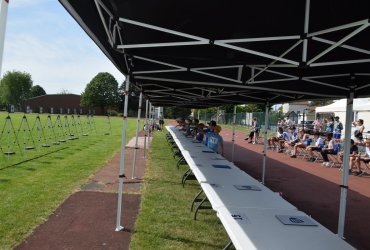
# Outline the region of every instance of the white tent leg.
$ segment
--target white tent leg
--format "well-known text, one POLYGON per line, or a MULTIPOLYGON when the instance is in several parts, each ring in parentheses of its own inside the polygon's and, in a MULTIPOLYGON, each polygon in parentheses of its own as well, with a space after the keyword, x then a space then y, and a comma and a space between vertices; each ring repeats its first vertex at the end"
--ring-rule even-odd
POLYGON ((139 130, 140 122, 141 113, 142 99, 142 92, 140 92, 139 103, 138 112, 138 116, 136 132, 136 139, 135 143, 134 156, 132 170, 132 179, 136 178, 135 175, 135 170, 137 157, 138 141, 139 130))
POLYGON ((347 100, 346 116, 345 127, 345 146, 344 151, 343 162, 342 183, 341 188, 340 203, 338 223, 338 236, 343 238, 344 234, 345 215, 346 211, 347 190, 348 188, 348 180, 349 158, 350 145, 351 131, 351 124, 352 120, 353 104, 354 93, 355 92, 351 91, 348 99, 347 100))
POLYGON ((4 46, 5 34, 7 17, 8 7, 8 1, 1 1, 0 6, 0 74, 1 76, 3 54, 4 46))
POLYGON ((236 115, 236 107, 238 106, 234 105, 233 121, 232 139, 232 159, 231 157, 233 164, 234 162, 234 157, 235 141, 235 131, 236 115))
POLYGON ((269 102, 266 102, 265 113, 265 128, 264 135, 263 158, 262 178, 262 184, 265 184, 265 180, 266 164, 267 139, 267 134, 269 123, 268 125, 269 111, 269 102))
POLYGON ((120 163, 119 180, 118 199, 117 216, 116 227, 115 231, 120 231, 124 229, 124 228, 121 224, 122 203, 123 181, 124 176, 125 158, 126 135, 127 119, 128 102, 129 94, 130 76, 127 76, 126 81, 125 91, 124 110, 123 124, 122 133, 122 139, 121 152, 120 163))
POLYGON ((148 141, 148 149, 150 146, 151 142, 151 138, 153 130, 152 109, 152 105, 153 104, 149 103, 149 126, 148 141))
POLYGON ((149 128, 148 121, 148 111, 149 105, 149 101, 147 98, 146 102, 146 106, 145 121, 145 132, 144 149, 144 158, 146 158, 147 142, 149 128))

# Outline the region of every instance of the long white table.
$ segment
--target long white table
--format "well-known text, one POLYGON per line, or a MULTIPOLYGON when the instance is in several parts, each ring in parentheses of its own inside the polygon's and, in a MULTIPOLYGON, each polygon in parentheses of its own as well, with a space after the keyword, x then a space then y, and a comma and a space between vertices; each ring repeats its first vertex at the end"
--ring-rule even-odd
POLYGON ((194 143, 192 139, 184 136, 182 132, 171 126, 167 126, 167 128, 201 187, 212 207, 217 213, 232 242, 237 249, 355 249, 304 213, 297 210, 297 208, 266 187, 220 155, 213 152, 201 143, 194 143), (312 220, 316 225, 308 226, 304 226, 299 223, 292 225, 285 225, 275 216, 282 215, 293 217, 301 216, 312 220))

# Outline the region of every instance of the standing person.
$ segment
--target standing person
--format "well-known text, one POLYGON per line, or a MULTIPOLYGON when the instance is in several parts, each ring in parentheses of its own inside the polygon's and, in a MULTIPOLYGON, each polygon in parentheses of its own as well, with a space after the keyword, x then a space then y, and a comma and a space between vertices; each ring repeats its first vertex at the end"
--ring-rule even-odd
POLYGON ((164 119, 163 114, 161 111, 160 114, 158 118, 159 120, 159 126, 160 130, 163 130, 164 124, 164 119))
POLYGON ((335 116, 334 121, 334 138, 336 139, 340 139, 341 137, 341 132, 343 129, 343 125, 341 121, 338 120, 341 119, 337 116, 335 116))
POLYGON ((253 120, 253 129, 254 133, 253 138, 253 144, 255 144, 259 141, 259 137, 260 127, 259 122, 258 122, 256 117, 254 117, 253 120))
POLYGON ((207 147, 216 152, 216 153, 221 152, 221 155, 224 155, 223 139, 221 135, 218 134, 221 132, 221 126, 217 125, 214 127, 214 131, 212 134, 209 138, 207 147), (220 148, 220 152, 219 150, 220 148))
POLYGON ((356 127, 354 132, 354 136, 357 142, 357 143, 361 143, 363 139, 363 132, 365 128, 363 123, 364 123, 363 119, 359 119, 356 121, 352 122, 352 126, 353 125, 356 127))
POLYGON ((321 131, 323 124, 322 120, 321 120, 319 115, 317 115, 316 119, 313 123, 314 128, 312 129, 314 129, 314 133, 317 132, 321 132, 321 131))
POLYGON ((294 124, 294 123, 289 117, 288 115, 286 118, 285 125, 289 128, 293 126, 294 124))
POLYGON ((326 134, 330 134, 333 135, 334 127, 334 118, 332 117, 330 117, 327 122, 326 127, 326 134))
POLYGON ((248 143, 252 143, 253 142, 254 132, 254 119, 252 119, 252 129, 249 134, 244 140, 248 140, 248 143))

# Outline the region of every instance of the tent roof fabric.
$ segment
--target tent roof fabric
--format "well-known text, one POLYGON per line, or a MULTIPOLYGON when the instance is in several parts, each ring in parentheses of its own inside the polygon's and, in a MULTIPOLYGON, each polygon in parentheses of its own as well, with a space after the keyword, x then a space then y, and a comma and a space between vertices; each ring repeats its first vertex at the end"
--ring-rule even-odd
POLYGON ((336 99, 348 97, 350 90, 354 91, 356 97, 370 97, 370 24, 369 17, 370 1, 348 0, 297 1, 293 0, 275 1, 271 0, 253 1, 236 0, 232 1, 177 1, 163 0, 159 1, 137 0, 59 0, 62 4, 84 30, 123 74, 130 75, 130 80, 141 89, 154 105, 170 105, 199 107, 214 106, 222 104, 263 103, 277 103, 315 99, 336 99))
MULTIPOLYGON (((337 112, 345 112, 347 104, 346 99, 341 99, 329 105, 316 108, 316 113, 320 113, 337 112)), ((370 99, 368 98, 360 98, 358 99, 354 99, 353 106, 353 111, 370 111, 370 99)))

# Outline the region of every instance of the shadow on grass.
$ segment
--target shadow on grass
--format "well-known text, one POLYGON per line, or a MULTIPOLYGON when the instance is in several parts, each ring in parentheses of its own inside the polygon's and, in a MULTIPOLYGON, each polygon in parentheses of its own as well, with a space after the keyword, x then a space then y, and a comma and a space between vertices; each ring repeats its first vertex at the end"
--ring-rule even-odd
POLYGON ((11 180, 9 179, 0 179, 0 184, 9 182, 11 180))
MULTIPOLYGON (((3 170, 7 169, 8 168, 20 165, 24 163, 32 161, 43 157, 66 149, 68 148, 66 147, 62 148, 60 148, 60 149, 43 154, 32 158, 28 159, 25 160, 8 166, 1 168, 0 167, 0 171, 3 170)), ((32 169, 29 168, 27 169, 26 170, 34 171, 36 169, 32 169)), ((54 157, 57 159, 58 157, 54 157)), ((64 159, 60 157, 59 157, 61 159, 64 159)))
MULTIPOLYGON (((174 237, 174 235, 167 234, 164 234, 160 235, 156 235, 154 236, 155 238, 159 238, 165 240, 173 241, 182 243, 186 244, 190 244, 197 245, 200 247, 202 247, 206 246, 211 247, 215 249, 219 249, 220 248, 220 244, 213 244, 203 241, 199 240, 196 238, 191 239, 178 236, 174 237)), ((153 237, 153 234, 151 232, 145 231, 138 231, 136 229, 134 233, 138 233, 139 232, 149 236, 151 236, 153 237)), ((228 242, 225 242, 225 246, 227 243, 228 242)))

